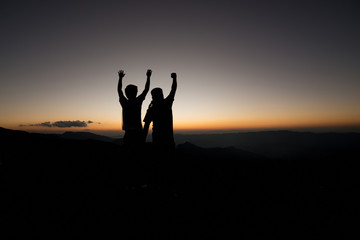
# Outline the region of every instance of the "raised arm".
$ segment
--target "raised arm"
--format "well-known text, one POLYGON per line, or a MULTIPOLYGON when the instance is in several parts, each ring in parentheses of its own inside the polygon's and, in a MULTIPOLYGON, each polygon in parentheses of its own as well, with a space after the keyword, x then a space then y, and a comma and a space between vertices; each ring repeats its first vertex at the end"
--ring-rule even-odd
POLYGON ((171 97, 169 98, 174 99, 177 87, 177 75, 176 73, 172 73, 171 76, 171 77, 173 80, 171 90, 169 95, 168 98, 171 97))
POLYGON ((125 74, 123 70, 119 70, 118 73, 119 78, 118 85, 118 93, 120 98, 124 97, 124 95, 122 89, 122 80, 125 75, 125 74))
POLYGON ((145 99, 146 96, 149 90, 150 86, 150 79, 152 72, 152 70, 148 69, 146 74, 147 78, 145 86, 145 88, 142 93, 141 93, 139 97, 141 97, 145 99))

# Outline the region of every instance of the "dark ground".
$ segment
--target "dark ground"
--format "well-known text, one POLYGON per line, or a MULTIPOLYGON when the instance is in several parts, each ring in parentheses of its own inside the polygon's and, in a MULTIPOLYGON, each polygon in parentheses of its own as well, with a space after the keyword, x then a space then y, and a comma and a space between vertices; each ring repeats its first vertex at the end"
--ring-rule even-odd
POLYGON ((190 143, 178 145, 175 153, 171 155, 158 154, 149 143, 135 154, 130 154, 120 144, 93 140, 72 140, 53 135, 32 134, 0 128, 1 214, 2 236, 41 236, 49 239, 60 238, 80 238, 95 237, 103 239, 204 239, 210 238, 225 239, 283 237, 289 239, 316 239, 328 237, 350 238, 359 226, 359 142, 353 142, 335 150, 324 147, 309 151, 307 155, 281 160, 267 157, 233 148, 200 148, 190 143))

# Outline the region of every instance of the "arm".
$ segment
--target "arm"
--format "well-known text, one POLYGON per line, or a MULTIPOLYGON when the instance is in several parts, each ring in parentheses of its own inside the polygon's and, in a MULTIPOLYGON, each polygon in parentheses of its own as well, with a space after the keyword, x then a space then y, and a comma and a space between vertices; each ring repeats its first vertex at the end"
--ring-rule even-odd
POLYGON ((146 74, 147 78, 145 86, 145 88, 142 93, 141 93, 139 97, 146 99, 145 98, 149 90, 150 86, 150 79, 152 72, 153 71, 149 69, 146 74))
POLYGON ((145 122, 143 130, 143 138, 144 140, 142 141, 146 142, 147 137, 150 124, 150 122, 145 122))
POLYGON ((143 139, 145 143, 147 137, 150 124, 152 121, 153 115, 152 104, 150 104, 143 121, 145 124, 144 123, 143 134, 143 139))
POLYGON ((177 75, 176 73, 173 73, 172 72, 171 77, 173 80, 171 89, 170 93, 168 97, 171 97, 169 98, 174 99, 177 87, 177 75))
POLYGON ((124 71, 122 70, 118 71, 119 80, 118 83, 118 92, 120 99, 125 97, 124 96, 122 89, 122 80, 125 75, 124 71))

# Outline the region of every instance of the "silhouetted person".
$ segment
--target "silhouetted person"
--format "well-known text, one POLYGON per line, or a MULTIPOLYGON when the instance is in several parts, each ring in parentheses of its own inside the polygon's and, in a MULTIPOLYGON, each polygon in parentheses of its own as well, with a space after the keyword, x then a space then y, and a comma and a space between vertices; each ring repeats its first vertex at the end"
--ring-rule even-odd
POLYGON ((129 84, 125 89, 126 98, 124 95, 122 89, 122 80, 125 75, 124 71, 120 70, 118 73, 119 77, 118 88, 119 100, 122 107, 123 126, 122 127, 125 132, 124 139, 124 144, 129 148, 133 149, 138 147, 142 145, 144 139, 143 138, 142 126, 141 117, 141 110, 142 104, 149 90, 150 84, 150 79, 152 72, 151 70, 147 70, 146 77, 147 75, 147 80, 143 91, 137 98, 137 86, 129 84))
POLYGON ((145 139, 146 138, 148 131, 150 123, 153 122, 153 132, 152 134, 153 144, 158 148, 165 151, 170 151, 175 148, 175 144, 173 134, 173 125, 172 106, 177 87, 177 77, 176 73, 172 73, 171 77, 173 80, 170 94, 165 98, 164 97, 163 92, 161 88, 155 88, 151 91, 152 99, 144 119, 145 123, 144 128, 145 139))

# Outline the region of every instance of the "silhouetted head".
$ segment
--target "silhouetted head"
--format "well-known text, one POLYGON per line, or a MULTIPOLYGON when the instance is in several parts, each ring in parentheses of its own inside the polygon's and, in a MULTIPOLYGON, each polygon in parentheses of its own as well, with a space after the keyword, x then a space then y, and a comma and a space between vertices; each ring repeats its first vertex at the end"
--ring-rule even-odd
POLYGON ((164 99, 163 92, 161 88, 154 88, 151 92, 152 97, 153 101, 160 101, 164 99))
POLYGON ((129 85, 125 88, 125 92, 126 96, 128 99, 132 99, 136 98, 138 90, 137 91, 137 86, 133 85, 129 84, 131 85, 129 85))

